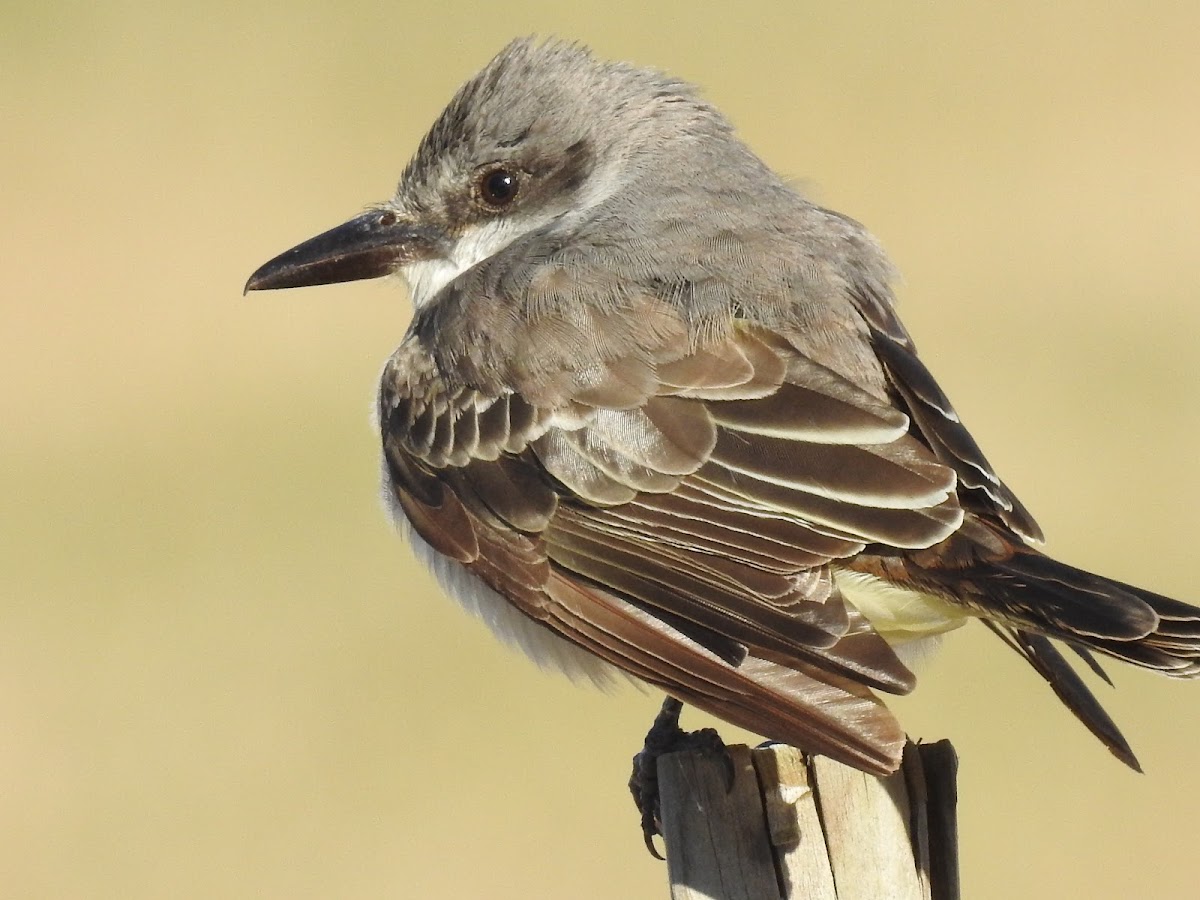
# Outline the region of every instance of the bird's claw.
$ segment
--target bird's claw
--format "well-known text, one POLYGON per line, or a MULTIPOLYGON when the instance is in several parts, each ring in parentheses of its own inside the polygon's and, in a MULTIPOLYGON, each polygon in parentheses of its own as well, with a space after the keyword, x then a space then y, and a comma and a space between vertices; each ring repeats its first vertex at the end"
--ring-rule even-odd
POLYGON ((724 743, 715 729, 705 728, 692 732, 684 732, 678 724, 683 703, 668 696, 646 737, 643 748, 634 756, 629 786, 639 813, 644 842, 651 855, 660 860, 665 859, 654 844, 654 836, 662 834, 662 828, 658 776, 658 758, 668 753, 691 750, 720 755, 726 771, 726 790, 732 790, 736 774, 733 762, 724 743))

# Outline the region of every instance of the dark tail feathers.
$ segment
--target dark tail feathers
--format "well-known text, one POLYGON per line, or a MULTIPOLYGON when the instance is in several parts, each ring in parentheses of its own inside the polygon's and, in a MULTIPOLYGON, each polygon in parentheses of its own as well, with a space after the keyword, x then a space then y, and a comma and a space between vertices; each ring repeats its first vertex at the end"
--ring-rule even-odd
POLYGON ((1103 680, 1109 680, 1092 655, 1092 650, 1176 678, 1190 678, 1200 676, 1200 609, 1152 592, 1074 568, 1032 551, 1021 551, 1002 563, 982 563, 967 574, 967 581, 977 592, 966 601, 978 604, 988 626, 1038 671, 1073 714, 1123 762, 1138 771, 1142 769, 1123 735, 1078 674, 1048 638, 1063 639, 1103 680))
POLYGON ((976 582, 1001 609, 988 610, 1000 620, 1023 629, 1039 632, 1173 677, 1188 678, 1200 676, 1200 608, 1155 593, 1081 570, 1032 551, 1019 553, 1004 562, 988 564, 989 573, 976 582))

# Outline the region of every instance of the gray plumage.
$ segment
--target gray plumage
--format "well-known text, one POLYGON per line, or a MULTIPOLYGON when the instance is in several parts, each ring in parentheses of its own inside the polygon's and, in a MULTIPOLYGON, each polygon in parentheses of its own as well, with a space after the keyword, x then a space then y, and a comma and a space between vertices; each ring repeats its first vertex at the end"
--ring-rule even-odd
POLYGON ((379 400, 386 495, 450 588, 523 647, 576 667, 578 649, 737 724, 877 773, 896 768, 904 733, 873 691, 906 693, 915 682, 895 648, 979 616, 1039 671, 1077 716, 1124 762, 1138 765, 1124 739, 1048 638, 1062 639, 1094 666, 1092 650, 1184 678, 1200 673, 1200 609, 1052 561, 1034 547, 1042 536, 1034 520, 996 474, 923 364, 895 313, 888 258, 859 223, 801 198, 737 139, 728 121, 689 85, 656 72, 598 60, 574 44, 514 41, 459 91, 417 150, 392 201, 277 258, 253 275, 248 288, 290 287, 403 272, 417 308, 411 328, 383 372, 379 400))

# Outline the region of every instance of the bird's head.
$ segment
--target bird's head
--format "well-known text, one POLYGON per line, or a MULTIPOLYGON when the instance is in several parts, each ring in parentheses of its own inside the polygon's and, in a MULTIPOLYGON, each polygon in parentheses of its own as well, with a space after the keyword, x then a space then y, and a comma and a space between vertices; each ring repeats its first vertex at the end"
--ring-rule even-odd
POLYGON ((430 302, 451 280, 529 234, 551 228, 569 236, 571 228, 626 191, 639 191, 638 185, 678 176, 678 155, 706 140, 721 140, 731 132, 725 120, 687 84, 651 70, 596 60, 585 48, 561 41, 515 40, 461 88, 431 128, 405 170, 394 198, 274 258, 251 276, 246 290, 285 288, 372 278, 398 272, 406 278, 417 306, 430 302))

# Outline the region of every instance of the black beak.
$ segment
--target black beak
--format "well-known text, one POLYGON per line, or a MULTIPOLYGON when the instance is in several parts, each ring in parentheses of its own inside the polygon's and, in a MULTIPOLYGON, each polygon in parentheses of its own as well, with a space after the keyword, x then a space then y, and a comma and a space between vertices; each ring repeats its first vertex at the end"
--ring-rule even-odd
POLYGON ((435 258, 441 254, 446 238, 438 229, 413 223, 388 210, 373 210, 300 244, 269 261, 251 275, 245 287, 245 291, 290 288, 343 282, 381 277, 410 262, 435 258))

